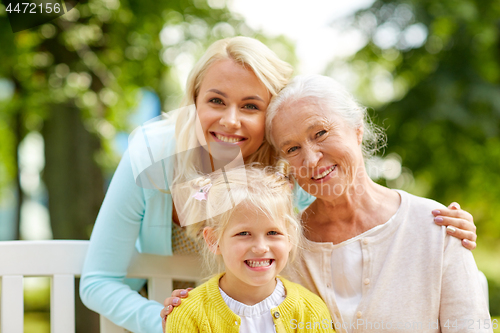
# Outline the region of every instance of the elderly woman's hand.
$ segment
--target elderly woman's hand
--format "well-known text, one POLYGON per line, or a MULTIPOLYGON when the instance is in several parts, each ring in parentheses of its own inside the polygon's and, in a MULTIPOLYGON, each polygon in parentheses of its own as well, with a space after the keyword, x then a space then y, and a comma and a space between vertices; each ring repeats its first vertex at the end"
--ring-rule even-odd
POLYGON ((449 205, 447 209, 441 209, 432 211, 432 213, 435 217, 434 220, 436 224, 446 226, 447 228, 447 233, 457 238, 462 239, 462 244, 466 249, 472 250, 476 248, 476 242, 477 236, 476 231, 476 227, 473 220, 473 216, 469 213, 461 209, 459 203, 454 202, 449 205))
POLYGON ((188 297, 188 292, 192 290, 194 288, 190 288, 186 289, 177 289, 173 291, 171 297, 167 298, 164 302, 164 306, 165 306, 161 311, 160 315, 162 319, 162 329, 164 333, 165 331, 166 323, 166 319, 168 315, 172 312, 173 308, 173 307, 178 306, 181 304, 181 298, 185 298, 188 297))

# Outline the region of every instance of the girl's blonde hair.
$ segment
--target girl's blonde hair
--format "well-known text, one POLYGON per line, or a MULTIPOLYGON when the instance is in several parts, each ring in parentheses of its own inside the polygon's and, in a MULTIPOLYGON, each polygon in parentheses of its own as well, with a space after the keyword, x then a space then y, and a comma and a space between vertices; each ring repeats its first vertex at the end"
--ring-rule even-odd
MULTIPOLYGON (((278 168, 268 167, 262 168, 255 165, 245 167, 244 170, 233 169, 226 172, 216 172, 198 179, 203 185, 210 182, 212 185, 206 196, 206 200, 200 201, 193 198, 188 199, 188 204, 192 207, 191 211, 196 211, 201 204, 206 211, 207 219, 199 223, 191 224, 187 226, 188 235, 204 243, 202 232, 205 227, 213 228, 214 243, 218 244, 235 211, 244 207, 249 208, 266 215, 270 219, 283 222, 284 229, 292 246, 289 260, 292 261, 296 256, 298 247, 302 245, 303 237, 301 223, 297 212, 294 208, 293 202, 292 187, 293 182, 285 175, 287 171, 282 166, 278 168), (245 171, 245 176, 241 177, 241 171, 245 171), (231 199, 225 200, 229 195, 231 199)), ((206 243, 203 247, 203 255, 205 266, 209 272, 216 273, 224 271, 224 266, 222 260, 212 252, 206 243)))

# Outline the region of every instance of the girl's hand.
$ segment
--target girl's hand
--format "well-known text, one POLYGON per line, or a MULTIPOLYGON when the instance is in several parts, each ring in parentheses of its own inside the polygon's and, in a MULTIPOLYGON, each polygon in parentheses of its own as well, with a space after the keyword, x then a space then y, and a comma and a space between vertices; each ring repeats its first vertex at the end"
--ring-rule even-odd
POLYGON ((477 236, 476 231, 476 227, 473 221, 473 216, 469 213, 461 209, 459 203, 454 202, 449 205, 447 209, 441 209, 432 211, 432 213, 435 217, 434 220, 437 225, 447 226, 447 233, 457 238, 462 239, 462 244, 466 249, 472 250, 476 248, 476 242, 477 236))
POLYGON ((166 322, 166 318, 172 311, 174 309, 172 308, 181 304, 181 298, 185 298, 188 297, 188 292, 192 290, 194 288, 189 288, 187 289, 177 289, 173 291, 171 297, 167 298, 164 302, 164 309, 162 309, 160 315, 162 319, 162 323, 163 333, 165 330, 166 322))

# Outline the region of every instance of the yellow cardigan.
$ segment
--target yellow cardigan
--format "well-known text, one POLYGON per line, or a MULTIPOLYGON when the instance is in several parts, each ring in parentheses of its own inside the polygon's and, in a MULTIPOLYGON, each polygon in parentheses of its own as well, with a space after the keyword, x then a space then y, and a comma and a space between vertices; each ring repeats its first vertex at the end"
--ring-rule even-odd
MULTIPOLYGON (((188 298, 182 300, 181 304, 168 316, 166 326, 166 333, 196 332, 209 333, 238 333, 241 322, 240 317, 232 312, 223 299, 219 290, 219 281, 224 273, 218 275, 191 291, 188 298)), ((277 333, 302 332, 334 332, 329 311, 321 298, 300 285, 279 277, 283 284, 286 291, 286 299, 278 306, 270 310, 277 333)))

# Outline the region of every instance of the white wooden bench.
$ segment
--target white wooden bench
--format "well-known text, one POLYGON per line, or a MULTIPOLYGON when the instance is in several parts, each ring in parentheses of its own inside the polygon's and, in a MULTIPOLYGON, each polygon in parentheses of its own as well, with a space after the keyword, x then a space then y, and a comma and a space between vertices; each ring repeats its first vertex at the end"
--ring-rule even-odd
MULTIPOLYGON (((0 274, 2 286, 1 291, 0 314, 0 332, 5 333, 23 333, 24 306, 23 301, 23 277, 34 276, 51 276, 50 311, 51 333, 75 333, 75 302, 74 298, 75 284, 74 278, 80 276, 89 243, 88 241, 62 240, 51 241, 6 241, 0 242, 0 274)), ((192 281, 197 282, 202 278, 199 259, 194 256, 174 256, 170 257, 142 254, 137 253, 134 257, 128 270, 127 276, 137 278, 144 278, 148 280, 148 297, 163 304, 163 300, 172 293, 172 280, 192 281)), ((101 315, 100 320, 101 333, 123 333, 124 329, 117 326, 101 315)))
MULTIPOLYGON (((5 333, 23 333, 23 276, 51 276, 50 314, 51 333, 75 333, 75 302, 74 298, 75 278, 80 276, 89 242, 85 241, 63 240, 51 241, 0 241, 0 276, 2 281, 0 309, 0 332, 5 333)), ((198 282, 202 278, 199 259, 194 256, 174 256, 170 257, 140 254, 135 254, 128 271, 128 277, 143 278, 148 279, 148 292, 149 298, 162 303, 165 298, 171 294, 173 280, 193 281, 198 282)), ((101 315, 100 320, 101 333, 123 333, 124 329, 115 325, 101 315)), ((480 277, 485 295, 488 300, 488 290, 486 277, 480 271, 480 277)))

